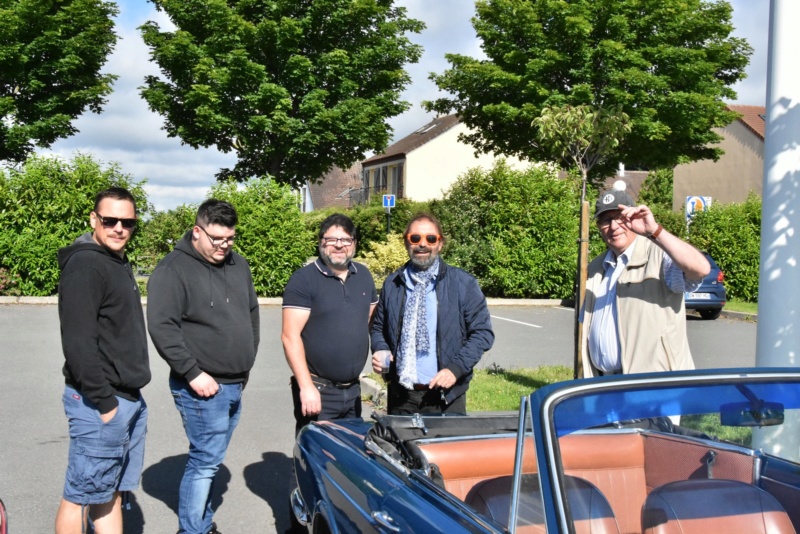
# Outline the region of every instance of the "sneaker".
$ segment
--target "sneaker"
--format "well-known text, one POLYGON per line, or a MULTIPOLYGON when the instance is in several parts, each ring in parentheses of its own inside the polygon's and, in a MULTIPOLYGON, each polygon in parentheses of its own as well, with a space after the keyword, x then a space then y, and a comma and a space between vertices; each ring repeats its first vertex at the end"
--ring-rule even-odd
POLYGON ((212 522, 210 530, 209 529, 208 534, 221 534, 221 532, 217 530, 217 526, 215 522, 212 522))

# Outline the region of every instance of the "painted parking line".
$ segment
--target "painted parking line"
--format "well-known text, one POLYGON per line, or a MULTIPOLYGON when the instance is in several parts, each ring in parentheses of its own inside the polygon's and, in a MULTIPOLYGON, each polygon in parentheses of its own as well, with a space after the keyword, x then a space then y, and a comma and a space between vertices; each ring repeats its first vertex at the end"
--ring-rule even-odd
POLYGON ((536 328, 542 328, 542 326, 540 325, 533 324, 519 321, 502 317, 494 315, 490 315, 494 319, 498 319, 510 322, 519 324, 536 328))

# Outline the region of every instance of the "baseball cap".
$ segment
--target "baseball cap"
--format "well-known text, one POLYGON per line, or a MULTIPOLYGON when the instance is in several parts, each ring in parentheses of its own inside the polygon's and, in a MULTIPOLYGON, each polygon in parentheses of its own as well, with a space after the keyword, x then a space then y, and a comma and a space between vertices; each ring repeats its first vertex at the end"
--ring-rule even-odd
POLYGON ((631 196, 624 190, 625 186, 624 182, 621 184, 615 184, 614 188, 601 193, 596 202, 594 218, 596 218, 603 213, 611 210, 615 210, 619 209, 619 205, 634 206, 635 202, 631 196))

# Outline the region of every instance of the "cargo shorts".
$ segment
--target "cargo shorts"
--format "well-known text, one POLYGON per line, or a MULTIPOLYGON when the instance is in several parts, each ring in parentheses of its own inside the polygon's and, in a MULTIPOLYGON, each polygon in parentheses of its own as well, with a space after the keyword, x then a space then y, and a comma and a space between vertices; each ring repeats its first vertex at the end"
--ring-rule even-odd
POLYGON ((143 465, 147 415, 147 407, 143 397, 134 402, 117 396, 118 406, 117 412, 108 423, 103 423, 95 405, 72 387, 66 386, 62 399, 69 426, 70 444, 63 496, 66 501, 83 505, 102 504, 110 502, 117 491, 131 491, 138 487, 143 465))

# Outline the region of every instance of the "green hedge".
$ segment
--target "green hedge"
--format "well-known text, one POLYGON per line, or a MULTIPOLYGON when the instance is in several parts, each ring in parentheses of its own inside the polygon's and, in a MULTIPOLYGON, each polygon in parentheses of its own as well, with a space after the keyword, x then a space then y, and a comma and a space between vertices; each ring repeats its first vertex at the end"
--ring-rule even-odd
POLYGON ((758 302, 758 292, 762 203, 761 198, 754 194, 750 194, 744 203, 712 204, 710 209, 695 215, 689 229, 689 241, 699 249, 707 251, 715 260, 725 274, 725 284, 728 297, 751 302, 758 302))
MULTIPOLYGON (((432 203, 432 209, 441 221, 448 239, 443 254, 447 261, 463 268, 477 277, 486 296, 538 298, 568 298, 572 296, 577 262, 577 242, 579 231, 580 181, 574 178, 558 179, 555 170, 548 167, 532 167, 525 171, 515 171, 502 162, 487 171, 478 168, 470 170, 459 178, 442 200, 432 203)), ((597 253, 602 247, 597 232, 591 234, 592 252, 597 253)))
MULTIPOLYGON (((111 186, 125 187, 135 196, 140 216, 146 217, 152 211, 141 183, 134 183, 130 176, 123 174, 117 163, 104 167, 89 156, 79 154, 70 161, 47 157, 33 156, 19 169, 0 170, 0 271, 13 282, 1 285, 0 294, 17 294, 35 296, 47 296, 55 293, 59 278, 57 251, 85 232, 90 231, 89 214, 92 210, 96 193, 111 186)), ((136 231, 129 244, 133 264, 136 257, 135 251, 141 238, 136 231)))
MULTIPOLYGON (((442 257, 476 275, 488 297, 570 298, 573 294, 577 252, 580 182, 577 178, 557 179, 553 170, 542 166, 518 172, 501 163, 489 170, 473 169, 461 176, 442 200, 422 204, 401 199, 392 213, 392 230, 396 237, 417 212, 431 211, 441 219, 447 240, 442 257)), ((89 229, 88 219, 96 192, 113 185, 129 188, 136 198, 142 220, 128 247, 129 258, 140 273, 147 274, 193 224, 197 205, 185 205, 166 212, 153 213, 141 181, 136 183, 115 164, 104 167, 89 156, 77 154, 72 161, 32 156, 21 168, 0 171, 0 295, 51 295, 56 291, 59 274, 55 253, 89 229)), ((295 193, 262 177, 240 185, 234 182, 216 183, 209 195, 232 202, 240 215, 235 248, 248 259, 259 296, 279 296, 292 273, 316 253, 316 235, 322 219, 338 210, 350 216, 361 232, 357 255, 368 258, 377 275, 384 276, 403 258, 402 243, 397 237, 387 244, 386 215, 378 197, 372 203, 345 210, 329 209, 301 215, 295 193)), ((683 215, 658 204, 652 206, 656 219, 670 231, 711 254, 725 273, 729 298, 757 302, 760 251, 761 199, 753 194, 742 204, 714 205, 707 211, 696 215, 688 232, 683 215)), ((606 249, 594 224, 590 226, 590 258, 606 249)), ((664 176, 657 185, 660 196, 665 191, 664 176)))

